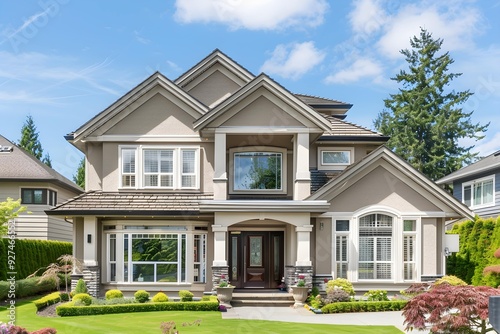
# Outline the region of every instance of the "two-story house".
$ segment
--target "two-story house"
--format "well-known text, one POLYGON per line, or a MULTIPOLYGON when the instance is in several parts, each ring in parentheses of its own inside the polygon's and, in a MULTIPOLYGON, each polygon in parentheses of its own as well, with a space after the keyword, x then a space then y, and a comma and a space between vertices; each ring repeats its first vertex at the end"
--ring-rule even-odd
POLYGON ((16 238, 25 239, 54 240, 71 242, 73 237, 72 224, 62 217, 48 216, 44 211, 84 192, 81 188, 53 169, 49 167, 17 145, 0 135, 0 202, 11 198, 15 200, 21 199, 21 204, 26 207, 27 211, 20 214, 15 220, 16 238))
POLYGON ((139 289, 170 292, 187 289, 199 294, 210 291, 223 274, 239 289, 261 289, 276 288, 284 278, 289 287, 302 274, 308 282, 344 276, 359 288, 382 288, 396 290, 429 276, 443 275, 444 271, 444 223, 446 219, 472 216, 468 208, 418 172, 383 145, 389 138, 343 120, 351 105, 334 100, 292 93, 264 74, 255 75, 218 50, 217 49, 173 82, 159 73, 155 73, 82 126, 67 136, 69 142, 86 154, 86 192, 46 213, 72 220, 74 227, 74 254, 87 265, 84 274, 96 295, 114 287, 129 292, 139 289))
POLYGON ((466 205, 477 215, 485 218, 490 217, 498 217, 500 214, 500 150, 480 160, 446 176, 435 182, 440 185, 451 185, 453 189, 453 196, 466 205))

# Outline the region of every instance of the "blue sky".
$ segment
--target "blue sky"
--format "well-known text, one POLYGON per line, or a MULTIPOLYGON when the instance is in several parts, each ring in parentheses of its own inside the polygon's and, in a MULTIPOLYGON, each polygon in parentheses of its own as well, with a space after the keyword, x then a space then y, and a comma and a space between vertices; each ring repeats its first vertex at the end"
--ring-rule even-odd
POLYGON ((449 51, 455 62, 450 68, 451 72, 464 74, 454 80, 450 89, 461 90, 469 89, 475 93, 464 106, 465 111, 474 111, 472 122, 491 123, 484 140, 477 142, 464 141, 463 145, 476 145, 475 150, 484 156, 500 150, 500 1, 463 0, 431 1, 364 0, 352 1, 298 0, 189 0, 111 1, 39 0, 35 1, 1 1, 0 6, 0 134, 15 142, 20 139, 20 130, 28 114, 34 118, 44 150, 50 154, 54 168, 69 178, 74 174, 82 154, 64 140, 64 135, 76 129, 157 70, 173 80, 214 50, 218 48, 254 74, 266 73, 290 91, 340 100, 354 104, 346 120, 371 128, 375 117, 383 108, 383 100, 399 88, 390 78, 407 65, 398 50, 410 47, 409 39, 419 33, 419 27, 424 27, 437 38, 444 38, 443 51, 449 51))

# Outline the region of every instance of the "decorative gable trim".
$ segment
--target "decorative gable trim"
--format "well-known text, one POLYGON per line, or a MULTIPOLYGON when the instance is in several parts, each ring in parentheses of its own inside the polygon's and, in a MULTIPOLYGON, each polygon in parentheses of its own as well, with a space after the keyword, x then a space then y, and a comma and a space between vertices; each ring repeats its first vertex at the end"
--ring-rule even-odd
POLYGON ((185 112, 191 112, 193 117, 198 117, 204 114, 208 111, 207 107, 177 86, 170 80, 158 72, 156 72, 121 98, 90 120, 74 132, 66 136, 66 139, 70 141, 77 147, 80 142, 93 134, 99 129, 108 128, 117 123, 118 119, 115 117, 124 110, 138 102, 143 97, 152 92, 155 88, 160 87, 164 89, 187 105, 190 108, 185 112))
POLYGON ((274 81, 264 74, 260 74, 260 75, 222 102, 209 112, 205 114, 196 121, 194 123, 194 131, 200 131, 210 126, 214 121, 234 107, 239 102, 260 88, 264 87, 270 92, 287 103, 289 105, 297 112, 323 131, 330 131, 330 124, 327 120, 296 96, 274 81))
POLYGON ((339 194, 348 182, 361 174, 374 168, 381 159, 393 167, 410 180, 441 201, 461 216, 473 219, 474 215, 465 205, 460 202, 447 192, 414 168, 407 162, 386 147, 382 145, 364 159, 346 169, 343 173, 326 184, 306 200, 325 200, 330 201, 339 194))
POLYGON ((210 68, 215 64, 219 63, 234 75, 240 79, 243 83, 247 83, 256 77, 247 70, 232 59, 216 48, 210 55, 209 55, 202 60, 174 81, 175 84, 182 88, 184 88, 210 68))

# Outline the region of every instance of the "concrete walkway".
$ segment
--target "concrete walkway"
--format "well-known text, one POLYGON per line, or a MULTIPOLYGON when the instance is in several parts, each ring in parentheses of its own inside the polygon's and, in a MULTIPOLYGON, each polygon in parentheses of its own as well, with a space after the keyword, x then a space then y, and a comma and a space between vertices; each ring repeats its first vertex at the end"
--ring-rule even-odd
POLYGON ((346 313, 338 314, 315 314, 305 308, 279 307, 236 307, 222 313, 222 319, 237 319, 260 320, 280 321, 291 322, 319 324, 361 325, 392 325, 399 329, 405 333, 427 333, 429 332, 414 331, 404 332, 404 327, 403 322, 402 311, 380 312, 346 313))

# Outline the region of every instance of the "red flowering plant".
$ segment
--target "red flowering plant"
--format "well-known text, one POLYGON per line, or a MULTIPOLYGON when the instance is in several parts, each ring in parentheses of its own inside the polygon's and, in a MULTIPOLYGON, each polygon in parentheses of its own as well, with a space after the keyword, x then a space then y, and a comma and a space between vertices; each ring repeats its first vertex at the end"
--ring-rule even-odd
POLYGON ((299 287, 305 287, 305 276, 303 275, 299 275, 298 277, 299 281, 298 279, 296 286, 299 287))

